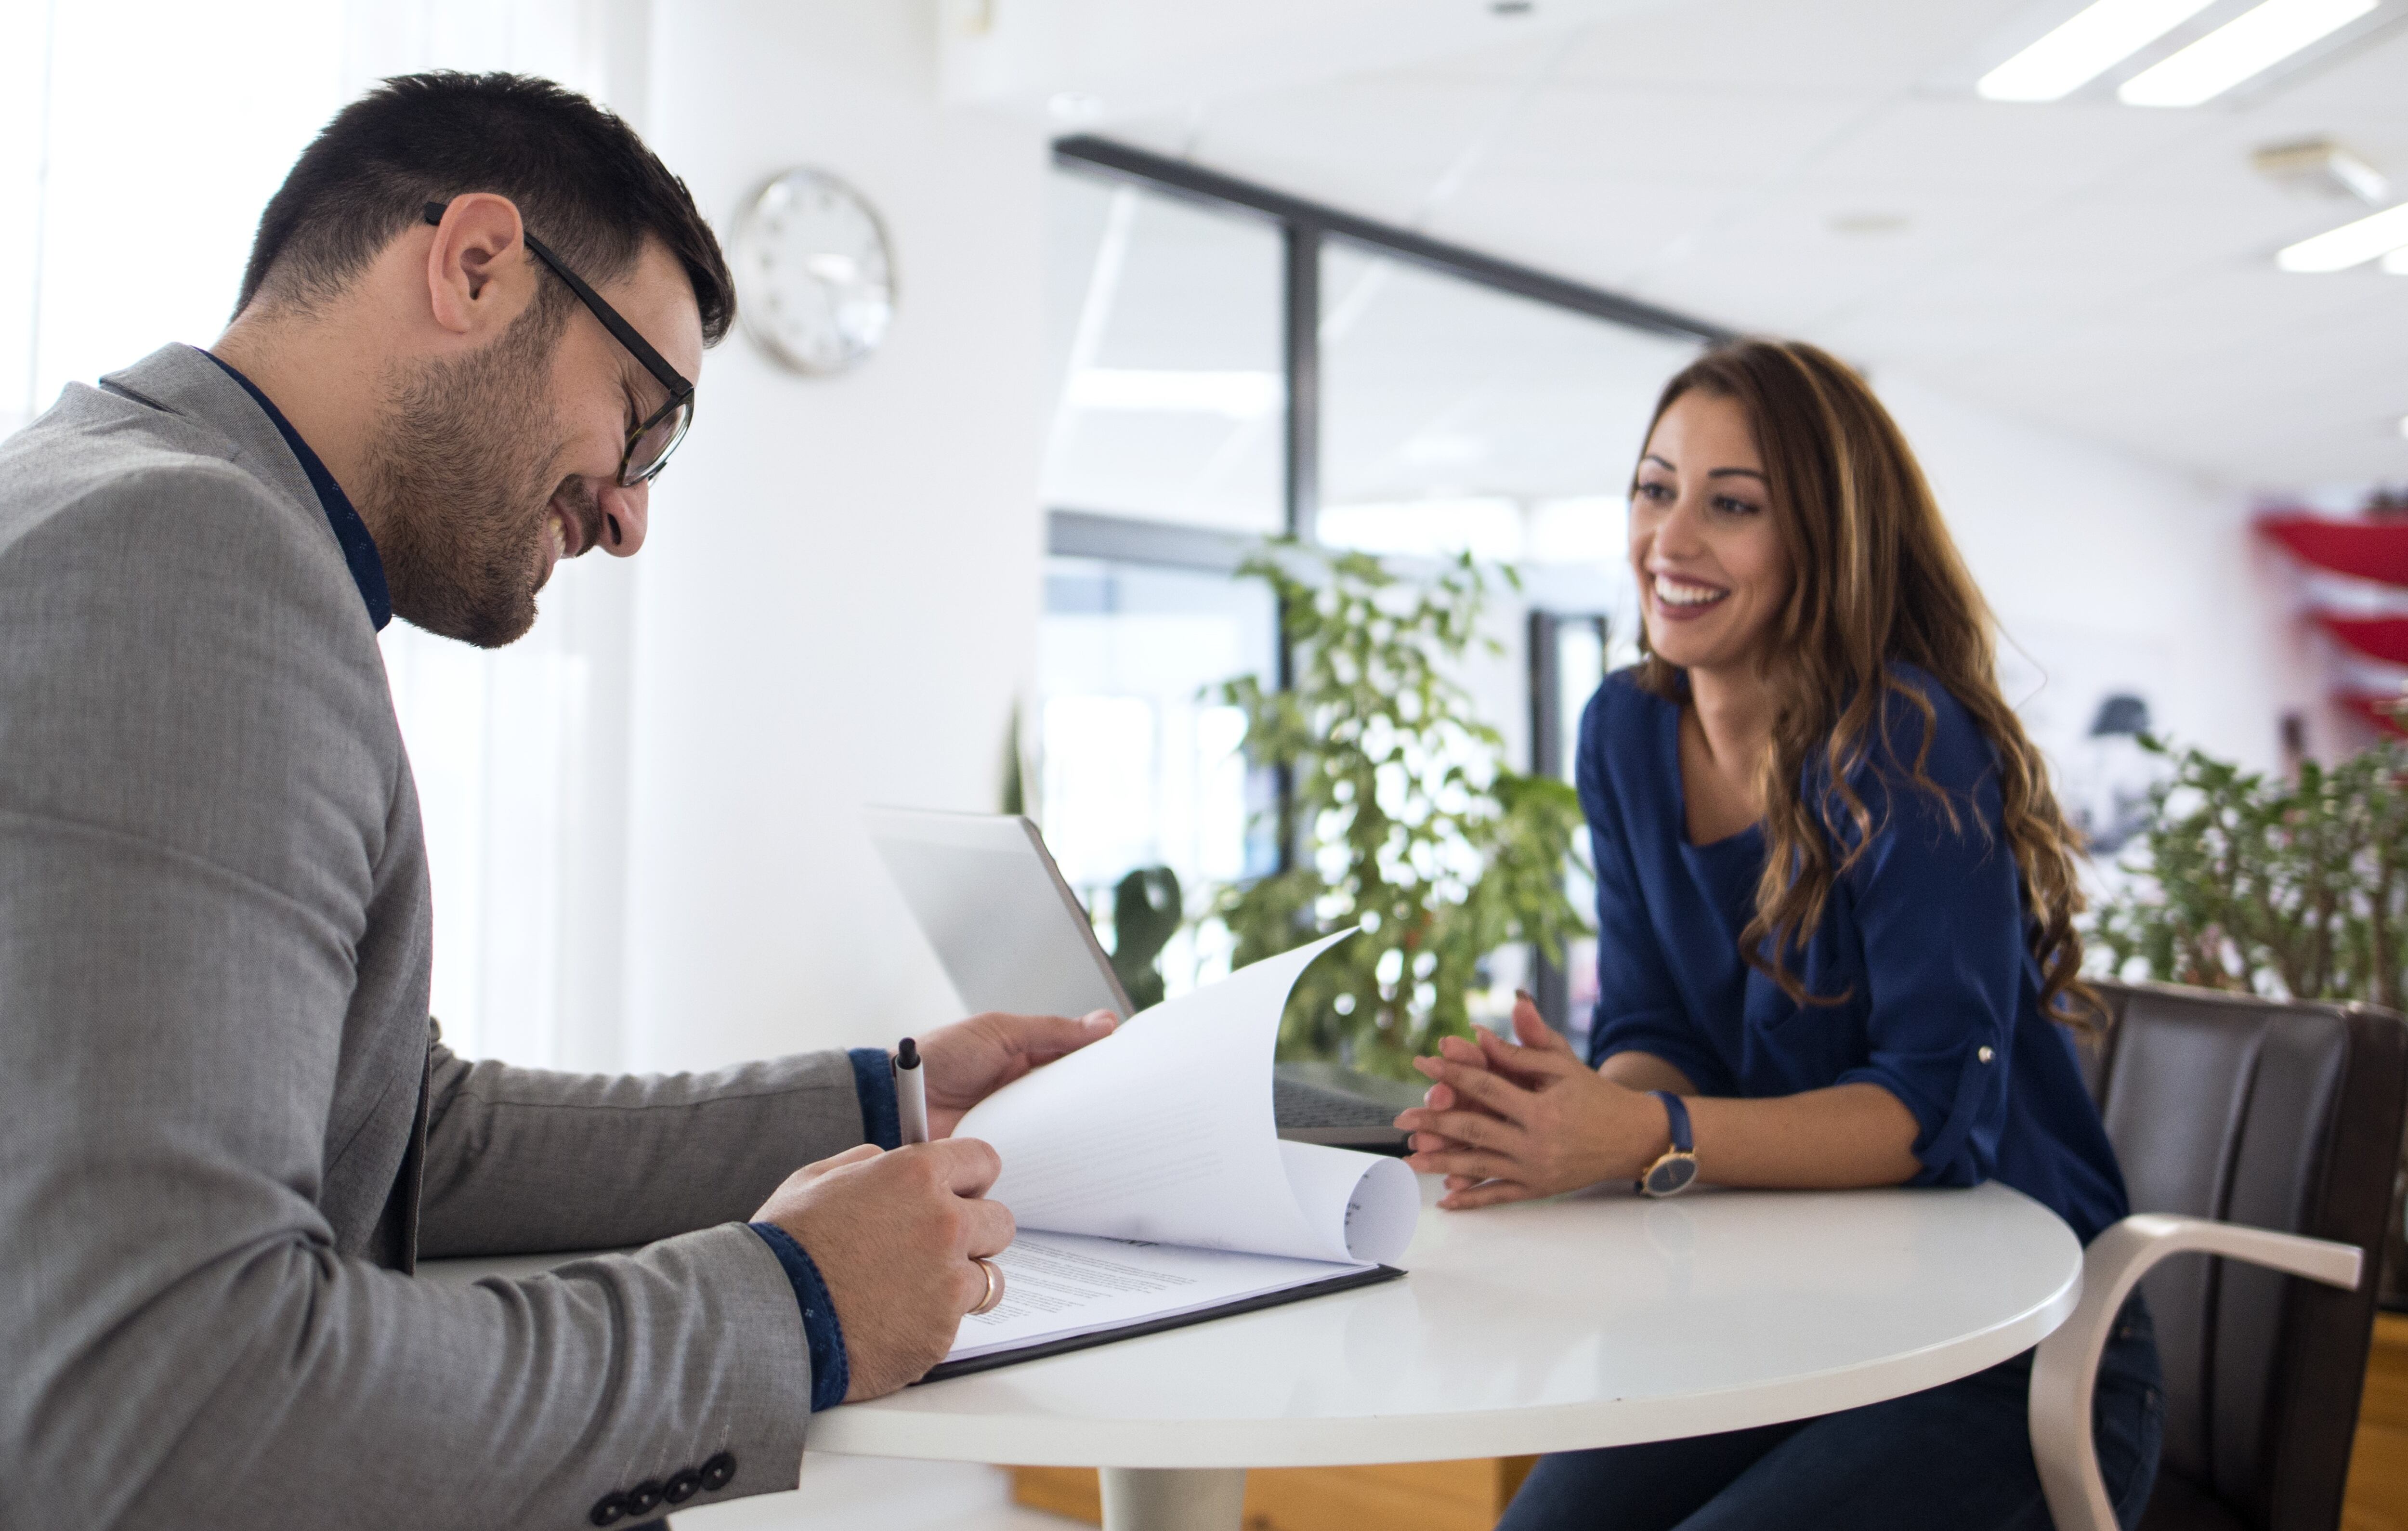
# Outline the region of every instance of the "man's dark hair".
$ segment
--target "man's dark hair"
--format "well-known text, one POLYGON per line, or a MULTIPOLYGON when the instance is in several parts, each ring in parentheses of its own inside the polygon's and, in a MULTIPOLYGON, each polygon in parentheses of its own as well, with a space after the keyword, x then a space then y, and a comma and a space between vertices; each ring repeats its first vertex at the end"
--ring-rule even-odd
MULTIPOLYGON (((261 294, 304 304, 339 292, 397 235, 420 222, 423 206, 471 193, 500 193, 517 206, 526 227, 592 284, 613 280, 632 268, 646 236, 657 238, 681 261, 697 299, 706 345, 723 339, 736 314, 734 285, 719 244, 687 191, 619 116, 549 80, 504 73, 474 75, 445 71, 391 78, 337 114, 306 150, 263 213, 236 308, 237 315, 261 294)), ((558 282, 547 282, 546 310, 561 312, 574 300, 558 282)))

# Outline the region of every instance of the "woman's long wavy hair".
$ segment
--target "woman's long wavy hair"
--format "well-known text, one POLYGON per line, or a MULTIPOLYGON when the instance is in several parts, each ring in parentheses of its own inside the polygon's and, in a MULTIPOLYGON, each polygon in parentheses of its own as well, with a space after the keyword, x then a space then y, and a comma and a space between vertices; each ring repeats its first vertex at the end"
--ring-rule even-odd
MULTIPOLYGON (((1995 676, 1994 619, 1956 550, 1923 472, 1893 420, 1861 379, 1826 351, 1805 343, 1750 338, 1716 346, 1670 379, 1654 419, 1692 391, 1736 401, 1749 417, 1765 471, 1772 518, 1788 557, 1792 586, 1773 619, 1763 663, 1779 705, 1770 747, 1757 767, 1768 853, 1752 920, 1740 939, 1748 961, 1799 1004, 1836 1004, 1845 995, 1810 995, 1787 962, 1820 925, 1834 884, 1863 853, 1877 824, 1851 780, 1875 747, 1890 749, 1881 716, 1893 694, 1921 711, 1924 736, 1912 762, 1886 763, 1939 800, 1953 825, 1959 808, 1925 770, 1937 717, 1928 698, 1892 677, 1887 666, 1901 660, 1921 667, 1970 712, 1995 753, 2003 833, 2020 874, 2028 945, 2042 976, 2043 1012, 2086 1023, 2097 1008, 2079 978, 2083 945, 2072 922, 2084 904, 2073 863, 2081 842, 2056 803, 2043 759, 2001 695, 1995 676), (1811 780, 1829 783, 1818 804, 1804 797, 1811 780)), ((1648 649, 1642 627, 1641 684, 1664 698, 1686 700, 1686 676, 1648 649)))

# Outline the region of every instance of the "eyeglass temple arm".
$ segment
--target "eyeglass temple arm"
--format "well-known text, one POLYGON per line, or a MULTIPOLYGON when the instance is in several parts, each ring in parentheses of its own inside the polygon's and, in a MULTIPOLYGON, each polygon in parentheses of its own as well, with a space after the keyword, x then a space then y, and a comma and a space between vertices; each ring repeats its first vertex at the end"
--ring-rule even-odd
MULTIPOLYGON (((552 270, 618 341, 668 391, 671 407, 695 392, 695 384, 682 377, 621 316, 553 252, 523 226, 522 235, 528 248, 552 270)), ((439 224, 448 204, 428 202, 422 208, 423 222, 431 226, 439 224)))

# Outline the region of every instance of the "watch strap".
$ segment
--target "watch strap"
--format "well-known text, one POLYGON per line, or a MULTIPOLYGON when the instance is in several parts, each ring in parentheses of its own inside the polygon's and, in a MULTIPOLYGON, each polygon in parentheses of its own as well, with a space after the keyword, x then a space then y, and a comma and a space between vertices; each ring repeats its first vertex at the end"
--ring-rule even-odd
POLYGON ((1694 1152, 1694 1141, 1689 1114, 1684 1102, 1677 1095, 1669 1091, 1656 1090, 1647 1092, 1664 1105, 1669 1123, 1671 1151, 1684 1153, 1694 1152))

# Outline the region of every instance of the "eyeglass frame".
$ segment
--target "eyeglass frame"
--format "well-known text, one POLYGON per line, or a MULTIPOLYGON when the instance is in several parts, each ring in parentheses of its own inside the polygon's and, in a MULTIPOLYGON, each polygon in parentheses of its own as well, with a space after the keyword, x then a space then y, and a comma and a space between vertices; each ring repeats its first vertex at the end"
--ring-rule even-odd
MULTIPOLYGON (((528 249, 557 276, 616 339, 669 393, 666 404, 629 431, 616 479, 621 487, 635 488, 657 476, 691 428, 695 383, 682 377, 639 333, 552 250, 522 225, 521 233, 528 249), (688 413, 677 435, 639 476, 630 478, 628 468, 637 446, 645 435, 682 406, 688 413)), ((438 227, 449 203, 426 202, 422 208, 423 222, 438 227)))

